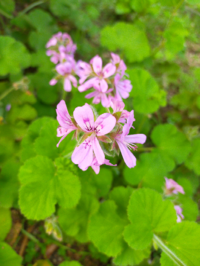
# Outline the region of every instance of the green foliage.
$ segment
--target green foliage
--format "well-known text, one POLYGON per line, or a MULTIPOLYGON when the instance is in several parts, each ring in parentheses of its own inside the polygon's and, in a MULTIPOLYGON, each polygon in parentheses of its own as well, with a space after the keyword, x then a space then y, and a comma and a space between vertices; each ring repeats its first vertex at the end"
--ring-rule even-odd
POLYGON ((132 69, 128 71, 127 71, 130 77, 131 83, 133 86, 133 88, 130 94, 130 95, 134 97, 133 104, 134 110, 135 110, 140 113, 152 113, 158 110, 160 106, 165 106, 166 104, 166 94, 164 90, 160 90, 158 85, 156 81, 147 71, 142 69, 136 68, 137 69, 132 69))
POLYGON ((200 140, 198 139, 194 139, 192 143, 192 150, 190 155, 186 161, 186 166, 190 169, 195 171, 195 173, 199 175, 200 173, 200 140))
POLYGON ((63 262, 60 264, 58 265, 61 266, 81 266, 81 264, 77 261, 67 261, 63 262))
POLYGON ((17 177, 19 169, 20 166, 18 162, 14 162, 11 160, 12 161, 7 161, 2 168, 0 176, 0 206, 6 208, 12 207, 15 202, 17 201, 18 193, 19 182, 17 177))
POLYGON ((22 258, 17 254, 16 253, 7 243, 1 242, 0 245, 0 265, 8 265, 17 266, 21 266, 22 258))
POLYGON ((12 222, 11 221, 11 215, 9 209, 7 209, 0 207, 0 225, 1 223, 0 232, 0 241, 4 240, 4 239, 8 233, 10 231, 12 222))
POLYGON ((11 73, 15 74, 21 71, 21 68, 24 68, 29 66, 30 62, 30 56, 27 50, 23 44, 14 40, 13 38, 6 36, 0 36, 0 66, 1 64, 0 71, 0 75, 5 75, 9 73, 11 73), (12 65, 11 66, 10 61, 12 61, 12 65))
POLYGON ((170 227, 172 227, 176 222, 176 214, 173 205, 170 201, 163 201, 161 196, 156 192, 152 190, 148 189, 141 189, 134 192, 131 197, 128 207, 128 216, 131 224, 126 227, 124 233, 124 237, 130 247, 140 250, 147 248, 151 243, 154 233, 163 232, 168 231, 170 227))
POLYGON ((189 141, 188 141, 183 133, 178 131, 176 127, 174 125, 166 124, 162 124, 164 125, 159 125, 154 128, 151 135, 152 142, 158 147, 154 150, 159 153, 160 156, 164 159, 165 155, 167 158, 168 162, 165 161, 166 164, 170 164, 177 163, 179 164, 184 162, 186 159, 191 149, 191 147, 189 141))
MULTIPOLYGON (((193 222, 183 222, 177 224, 173 227, 171 229, 168 234, 168 236, 166 240, 166 247, 170 249, 171 251, 178 259, 179 264, 188 265, 198 265, 200 258, 199 248, 200 246, 200 239, 196 237, 200 235, 200 229, 199 225, 193 222)), ((166 260, 162 258, 161 263, 162 266, 167 266, 169 265, 166 260)))
POLYGON ((91 216, 92 215, 97 212, 99 205, 99 204, 95 197, 85 194, 83 194, 78 204, 75 208, 69 209, 60 209, 59 212, 59 222, 65 233, 70 236, 74 237, 77 241, 82 242, 88 242, 88 238, 86 230, 91 216))
POLYGON ((9 0, 5 2, 4 0, 0 0, 0 14, 1 14, 6 17, 8 18, 12 18, 12 14, 15 8, 15 4, 14 0, 9 0))
POLYGON ((49 158, 42 156, 36 156, 26 161, 24 165, 20 169, 19 178, 22 185, 20 190, 19 201, 20 207, 22 212, 27 218, 32 219, 39 220, 44 219, 48 217, 54 213, 56 203, 65 208, 71 208, 75 206, 78 202, 80 197, 80 185, 78 177, 71 172, 65 168, 64 170, 59 164, 59 158, 55 162, 55 166, 49 158))
POLYGON ((150 55, 150 49, 147 37, 146 36, 145 32, 135 25, 130 25, 132 24, 122 22, 118 22, 113 26, 106 26, 101 32, 101 41, 102 45, 108 48, 109 50, 114 51, 118 49, 122 50, 124 53, 126 57, 129 62, 141 61, 150 55))

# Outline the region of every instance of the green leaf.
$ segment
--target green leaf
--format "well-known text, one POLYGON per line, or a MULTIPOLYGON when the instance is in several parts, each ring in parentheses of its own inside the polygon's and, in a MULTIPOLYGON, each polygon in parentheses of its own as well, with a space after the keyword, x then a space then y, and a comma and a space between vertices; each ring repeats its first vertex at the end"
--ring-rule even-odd
POLYGON ((0 36, 0 75, 5 75, 9 73, 13 73, 14 74, 20 72, 21 69, 29 66, 30 56, 28 52, 23 44, 10 37, 6 36, 0 36), (10 61, 11 62, 13 63, 11 65, 10 61))
POLYGON ((187 159, 185 163, 185 164, 189 169, 194 170, 194 172, 198 175, 200 175, 200 139, 194 139, 192 142, 192 150, 189 157, 187 159))
POLYGON ((5 208, 9 208, 13 206, 13 203, 17 200, 19 183, 18 181, 18 177, 17 177, 20 165, 18 162, 15 162, 11 160, 12 161, 7 161, 2 168, 0 176, 0 206, 5 208))
MULTIPOLYGON (((178 262, 177 265, 188 265, 195 266, 199 265, 200 257, 200 226, 194 222, 180 222, 182 223, 178 223, 173 227, 170 230, 166 241, 164 241, 164 248, 162 248, 165 254, 167 250, 170 250, 170 254, 166 254, 173 257, 178 262)), ((166 264, 166 260, 162 258, 161 260, 162 264, 162 266, 167 266, 170 264, 166 264)))
POLYGON ((137 163, 136 167, 129 169, 130 168, 125 168, 123 173, 125 179, 129 184, 134 185, 138 185, 140 182, 142 186, 151 188, 155 189, 160 192, 162 192, 164 185, 164 176, 166 176, 168 172, 174 168, 174 163, 169 160, 165 156, 161 157, 158 153, 152 152, 150 153, 145 153, 140 156, 140 160, 137 161, 137 163))
POLYGON ((177 20, 177 19, 173 21, 164 33, 165 41, 165 48, 170 52, 174 54, 175 54, 184 49, 185 39, 185 38, 188 34, 188 32, 185 28, 181 20, 177 20))
POLYGON ((122 234, 126 223, 116 212, 117 205, 112 201, 110 199, 109 201, 103 202, 100 207, 98 212, 91 217, 88 229, 88 234, 89 238, 94 244, 98 249, 100 252, 104 253, 109 256, 116 256, 122 251, 124 243, 122 234))
POLYGON ((35 150, 37 154, 47 156, 53 159, 54 159, 63 153, 66 155, 73 152, 74 149, 76 144, 76 140, 74 138, 72 141, 72 136, 74 132, 70 133, 60 144, 59 147, 56 146, 59 141, 59 138, 55 135, 57 135, 58 121, 54 119, 50 118, 47 119, 49 120, 45 122, 40 131, 39 137, 36 139, 34 144, 35 150))
POLYGON ((115 265, 123 266, 132 265, 137 265, 145 258, 149 257, 150 253, 150 249, 142 250, 135 250, 131 248, 125 243, 124 242, 124 247, 122 251, 113 261, 115 265))
POLYGON ((22 261, 22 257, 17 254, 7 243, 1 242, 0 245, 0 265, 5 266, 21 266, 22 261))
POLYGON ((88 223, 90 222, 90 216, 97 212, 99 205, 99 203, 95 197, 89 195, 83 194, 80 200, 78 205, 74 208, 70 209, 60 209, 58 214, 59 218, 59 222, 63 230, 66 234, 70 236, 75 237, 76 240, 82 243, 87 242, 88 242, 88 238, 86 230, 87 230, 88 223))
POLYGON ((185 220, 196 221, 197 218, 199 213, 198 206, 198 204, 191 199, 192 198, 187 197, 184 195, 180 194, 178 200, 179 203, 180 201, 180 205, 183 210, 184 221, 185 220))
POLYGON ((149 5, 150 5, 150 1, 148 0, 142 0, 144 1, 136 0, 131 0, 130 3, 131 6, 133 10, 135 10, 137 12, 142 12, 148 9, 149 5))
POLYGON ((59 263, 59 266, 83 266, 77 261, 66 261, 64 263, 63 261, 60 265, 59 263))
POLYGON ((37 113, 35 109, 30 105, 29 104, 25 104, 21 106, 13 106, 9 112, 7 119, 10 123, 14 123, 17 120, 21 120, 30 121, 36 118, 37 117, 37 113))
MULTIPOLYGON (((47 104, 53 104, 57 102, 58 102, 58 85, 52 86, 49 85, 49 81, 53 78, 53 73, 51 73, 52 66, 51 63, 47 65, 45 65, 46 69, 46 71, 49 71, 49 73, 39 73, 39 72, 35 74, 29 75, 29 77, 34 88, 36 88, 38 98, 44 103, 47 104)), ((37 60, 37 63, 42 64, 44 67, 44 61, 42 60, 41 62, 41 58, 34 54, 33 56, 36 56, 35 60, 37 60)), ((48 57, 45 55, 47 60, 50 61, 48 57)), ((45 54, 45 51, 42 52, 45 54)))
POLYGON ((111 51, 115 51, 119 49, 123 51, 126 57, 129 62, 141 61, 150 55, 150 47, 145 32, 135 25, 134 25, 127 23, 122 22, 118 22, 113 26, 107 26, 101 30, 101 44, 106 47, 111 51))
POLYGON ((164 90, 160 90, 158 84, 155 79, 151 76, 149 72, 143 69, 137 68, 133 69, 131 69, 127 71, 129 75, 133 88, 130 94, 130 96, 134 97, 133 103, 134 109, 135 110, 139 113, 152 113, 158 110, 160 106, 165 106, 166 104, 166 94, 164 90))
POLYGON ((75 206, 78 202, 80 197, 80 185, 78 177, 71 172, 65 168, 60 166, 60 159, 57 159, 54 166, 52 161, 48 158, 43 156, 37 156, 26 161, 24 165, 20 169, 19 178, 22 184, 20 191, 19 202, 20 207, 23 214, 29 219, 41 220, 46 218, 50 216, 55 210, 55 204, 57 203, 64 208, 71 208, 75 206), (57 165, 57 170, 55 166, 55 165, 57 165))
POLYGON ((154 128, 151 135, 151 138, 153 142, 157 147, 157 151, 162 158, 165 156, 170 157, 168 158, 179 164, 183 163, 186 159, 191 149, 190 143, 182 132, 179 132, 175 126, 170 124, 161 124, 154 127, 154 128))
POLYGON ((162 266, 176 266, 178 265, 165 254, 167 253, 162 252, 160 261, 161 265, 162 266))
POLYGON ((117 212, 119 216, 125 219, 127 219, 127 208, 130 197, 133 190, 132 188, 128 187, 127 188, 120 186, 122 187, 118 186, 120 187, 115 187, 110 193, 109 198, 115 202, 117 206, 117 212))
POLYGON ((133 192, 128 207, 128 216, 131 224, 126 227, 124 233, 124 237, 130 247, 140 250, 147 248, 151 243, 153 237, 153 233, 158 232, 163 232, 167 231, 175 224, 177 219, 175 210, 172 202, 166 200, 164 201, 159 193, 149 189, 140 189, 133 192))
POLYGON ((32 122, 29 127, 27 131, 27 134, 23 139, 21 143, 21 159, 23 162, 28 159, 35 156, 36 154, 34 147, 34 142, 39 135, 41 129, 44 124, 49 121, 49 118, 47 117, 42 117, 32 122))
POLYGON ((10 211, 11 210, 7 209, 0 207, 0 225, 1 223, 0 230, 0 241, 4 240, 4 239, 10 230, 11 229, 12 223, 10 211))
POLYGON ((38 9, 35 9, 28 14, 29 23, 39 31, 42 31, 50 25, 52 24, 53 20, 53 19, 50 14, 41 9, 37 8, 38 9))
POLYGON ((91 168, 87 169, 89 170, 83 172, 83 171, 79 169, 79 176, 81 176, 81 183, 83 188, 84 186, 84 193, 87 193, 95 196, 99 198, 101 197, 105 197, 108 193, 111 187, 112 183, 112 179, 113 179, 111 170, 109 169, 103 168, 103 166, 102 166, 98 175, 97 176, 91 168))
POLYGON ((0 0, 0 14, 1 14, 6 17, 8 18, 12 18, 12 14, 15 8, 15 2, 13 0, 9 0, 5 1, 4 0, 0 0))

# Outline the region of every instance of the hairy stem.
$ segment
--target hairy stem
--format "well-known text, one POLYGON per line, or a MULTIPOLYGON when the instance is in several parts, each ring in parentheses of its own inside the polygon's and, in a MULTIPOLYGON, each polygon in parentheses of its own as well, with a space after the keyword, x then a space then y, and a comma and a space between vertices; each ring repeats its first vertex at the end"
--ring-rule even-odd
POLYGON ((12 87, 11 88, 7 90, 3 93, 0 95, 0 100, 2 100, 4 98, 11 92, 16 88, 12 87))
POLYGON ((35 7, 44 3, 46 1, 39 1, 34 3, 33 3, 26 8, 21 12, 19 13, 21 14, 25 14, 26 13, 35 7))
POLYGON ((161 239, 156 235, 154 233, 153 239, 159 248, 161 248, 164 253, 178 266, 187 266, 172 250, 168 247, 167 246, 162 239, 161 239))

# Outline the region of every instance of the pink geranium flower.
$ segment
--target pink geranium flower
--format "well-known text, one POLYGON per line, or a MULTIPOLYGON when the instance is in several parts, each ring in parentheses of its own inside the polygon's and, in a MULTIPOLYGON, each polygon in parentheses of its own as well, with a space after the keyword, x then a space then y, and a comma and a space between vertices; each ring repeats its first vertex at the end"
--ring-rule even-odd
POLYGON ((80 78, 79 83, 82 84, 90 75, 91 77, 92 72, 92 68, 90 64, 87 63, 82 61, 78 61, 77 64, 77 70, 76 72, 77 74, 80 78))
POLYGON ((123 77, 125 73, 125 71, 127 68, 123 60, 120 59, 119 55, 112 53, 111 52, 112 61, 111 59, 112 64, 116 66, 116 70, 118 74, 119 72, 121 78, 122 77, 123 77))
POLYGON ((57 146, 58 147, 61 141, 72 131, 77 129, 77 127, 72 121, 67 109, 67 107, 64 100, 61 100, 59 104, 58 103, 56 111, 57 113, 57 119, 60 125, 57 130, 57 137, 62 137, 58 143, 57 146))
MULTIPOLYGON (((110 105, 113 110, 113 115, 116 117, 117 121, 117 122, 124 123, 125 123, 130 114, 131 113, 126 110, 124 110, 125 104, 121 101, 115 100, 117 99, 112 98, 111 101, 110 105), (118 119, 117 119, 116 115, 120 115, 118 119)), ((132 120, 135 121, 135 120, 136 119, 132 120)))
MULTIPOLYGON (((106 165, 113 166, 117 166, 117 164, 114 165, 109 162, 109 160, 105 159, 103 164, 100 165, 97 160, 95 156, 94 156, 92 161, 91 165, 90 165, 96 174, 99 174, 100 170, 100 166, 104 164, 106 165)), ((79 167, 82 167, 81 170, 86 171, 88 168, 88 166, 85 167, 85 165, 79 165, 79 167)))
POLYGON ((78 165, 82 170, 92 165, 94 154, 99 165, 102 165, 105 161, 105 156, 103 151, 99 143, 98 137, 103 136, 111 131, 114 127, 116 123, 116 119, 112 115, 108 113, 103 114, 98 117, 96 121, 94 121, 94 116, 93 112, 91 108, 87 103, 81 107, 77 107, 74 111, 74 118, 79 126, 88 136, 79 146, 75 148, 71 158, 74 163, 78 165))
POLYGON ((182 208, 180 206, 176 205, 174 207, 176 211, 177 215, 177 222, 181 222, 182 220, 183 218, 184 220, 184 217, 182 213, 182 208))
POLYGON ((78 88, 80 92, 86 91, 87 90, 92 87, 96 88, 101 91, 104 92, 106 92, 108 88, 108 85, 106 79, 114 74, 116 70, 116 68, 112 63, 108 63, 102 70, 102 59, 97 54, 95 57, 91 59, 90 63, 92 67, 94 77, 87 81, 78 88))
MULTIPOLYGON (((76 86, 77 88, 77 81, 75 77, 71 74, 74 72, 75 64, 75 62, 72 57, 70 60, 71 61, 64 62, 66 63, 61 63, 56 66, 56 70, 62 77, 63 75, 64 81, 64 90, 67 91, 71 91, 71 82, 75 88, 76 86)), ((57 79, 53 78, 50 82, 49 84, 51 85, 55 85, 57 83, 57 79)), ((58 78, 59 80, 59 77, 58 78)))
POLYGON ((114 77, 114 82, 116 91, 116 95, 119 100, 122 100, 123 97, 125 99, 129 97, 129 94, 132 89, 132 86, 130 80, 126 79, 121 79, 121 78, 120 74, 116 74, 115 79, 114 77))
POLYGON ((129 168, 131 168, 135 167, 136 163, 136 159, 135 157, 129 149, 133 149, 134 150, 137 148, 134 143, 139 143, 144 144, 146 140, 146 136, 144 134, 140 134, 128 135, 134 119, 133 111, 131 111, 126 123, 123 128, 123 132, 121 134, 117 134, 115 137, 115 139, 117 143, 122 154, 124 160, 126 164, 129 168))
POLYGON ((174 194, 178 194, 178 192, 183 194, 185 193, 182 187, 183 186, 181 186, 176 182, 172 179, 169 179, 165 177, 165 182, 166 180, 165 187, 165 194, 168 195, 174 194))
POLYGON ((92 102, 95 104, 97 104, 101 102, 102 104, 102 106, 106 107, 110 107, 111 103, 110 99, 108 94, 112 91, 114 90, 112 89, 110 89, 105 92, 100 91, 102 90, 96 89, 94 89, 96 90, 86 95, 85 98, 89 99, 94 97, 94 98, 92 102))

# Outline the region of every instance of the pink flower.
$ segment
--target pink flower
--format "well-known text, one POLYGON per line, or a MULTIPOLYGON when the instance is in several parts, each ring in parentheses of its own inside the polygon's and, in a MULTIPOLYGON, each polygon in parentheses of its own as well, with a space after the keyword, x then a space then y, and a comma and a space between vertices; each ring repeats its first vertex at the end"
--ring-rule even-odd
POLYGON ((98 141, 98 137, 103 136, 111 131, 114 127, 116 123, 116 119, 112 115, 108 113, 103 114, 98 117, 96 121, 94 121, 94 116, 93 112, 91 108, 88 104, 81 107, 77 107, 74 111, 74 118, 79 126, 88 136, 79 146, 75 148, 71 158, 74 163, 78 165, 81 169, 85 169, 93 164, 92 163, 95 154, 95 156, 97 161, 100 166, 105 162, 105 156, 103 151, 98 141))
POLYGON ((58 103, 56 111, 57 113, 57 119, 60 125, 57 130, 57 137, 62 137, 58 143, 57 146, 58 147, 61 141, 72 131, 77 129, 77 127, 72 121, 67 109, 67 107, 64 100, 61 100, 59 104, 58 103))
POLYGON ((87 63, 82 61, 78 61, 77 64, 77 70, 76 72, 77 74, 80 78, 79 83, 81 84, 92 74, 92 70, 91 65, 87 63))
POLYGON ((65 56, 69 55, 73 56, 74 53, 76 49, 76 45, 73 42, 69 34, 60 32, 56 34, 52 36, 52 37, 48 42, 46 45, 46 48, 48 48, 47 53, 46 51, 47 56, 51 56, 51 61, 56 64, 59 62, 63 62, 63 59, 65 59, 65 56))
MULTIPOLYGON (((109 160, 105 159, 103 164, 100 165, 97 160, 95 156, 94 156, 92 161, 91 165, 90 165, 96 174, 99 174, 100 170, 100 166, 104 164, 106 165, 113 166, 117 166, 117 164, 114 165, 109 162, 109 160)), ((82 165, 78 166, 83 168, 80 169, 82 170, 85 171, 89 168, 87 167, 89 166, 85 167, 82 165)))
POLYGON ((97 89, 94 89, 96 90, 86 95, 85 98, 89 99, 93 97, 94 97, 93 102, 95 104, 97 104, 101 102, 104 107, 110 107, 111 103, 111 102, 108 96, 106 95, 108 94, 112 91, 114 90, 112 89, 110 89, 105 92, 103 92, 97 89))
MULTIPOLYGON (((58 64, 56 67, 57 72, 64 77, 64 90, 67 91, 71 91, 71 81, 73 85, 75 87, 77 87, 77 81, 76 79, 72 74, 73 69, 74 65, 73 67, 74 62, 73 61, 71 62, 68 61, 68 62, 58 64)), ((52 79, 50 82, 52 83, 52 79)))
POLYGON ((78 88, 80 92, 82 92, 92 87, 96 88, 101 91, 104 92, 106 92, 108 88, 108 85, 106 79, 114 74, 116 70, 116 68, 112 63, 108 63, 102 70, 102 59, 97 54, 95 57, 91 59, 90 64, 92 65, 93 73, 95 77, 87 81, 78 88))
POLYGON ((177 222, 181 222, 182 220, 183 218, 184 220, 184 217, 182 213, 182 208, 180 206, 176 205, 174 207, 176 211, 177 215, 177 222))
POLYGON ((139 143, 144 144, 146 140, 146 136, 144 134, 140 134, 128 135, 129 132, 131 127, 134 120, 134 118, 133 111, 131 111, 126 124, 124 125, 122 134, 117 134, 115 137, 115 139, 117 143, 122 154, 124 160, 126 164, 129 168, 131 168, 135 167, 136 163, 136 159, 135 157, 129 149, 133 149, 134 151, 137 147, 133 144, 135 143, 139 143))
POLYGON ((165 194, 168 195, 174 194, 178 194, 178 192, 183 194, 185 193, 182 187, 183 186, 181 186, 172 179, 169 179, 165 177, 165 182, 166 180, 165 187, 165 194))
POLYGON ((119 55, 112 53, 111 52, 112 61, 111 59, 112 65, 113 63, 116 67, 117 74, 118 72, 120 75, 120 77, 123 77, 125 73, 125 71, 127 68, 123 60, 120 59, 119 55))
MULTIPOLYGON (((117 99, 112 98, 111 103, 110 102, 111 107, 113 110, 113 114, 115 117, 117 121, 117 122, 124 123, 125 123, 126 119, 129 117, 130 113, 131 112, 129 112, 125 110, 124 111, 125 104, 121 101, 115 100, 117 99)), ((135 120, 136 119, 132 120, 135 121, 135 120)))
POLYGON ((129 97, 129 94, 132 89, 132 86, 129 79, 122 80, 120 74, 116 74, 115 79, 114 77, 114 82, 116 90, 116 95, 119 100, 122 100, 123 97, 125 99, 129 97))

